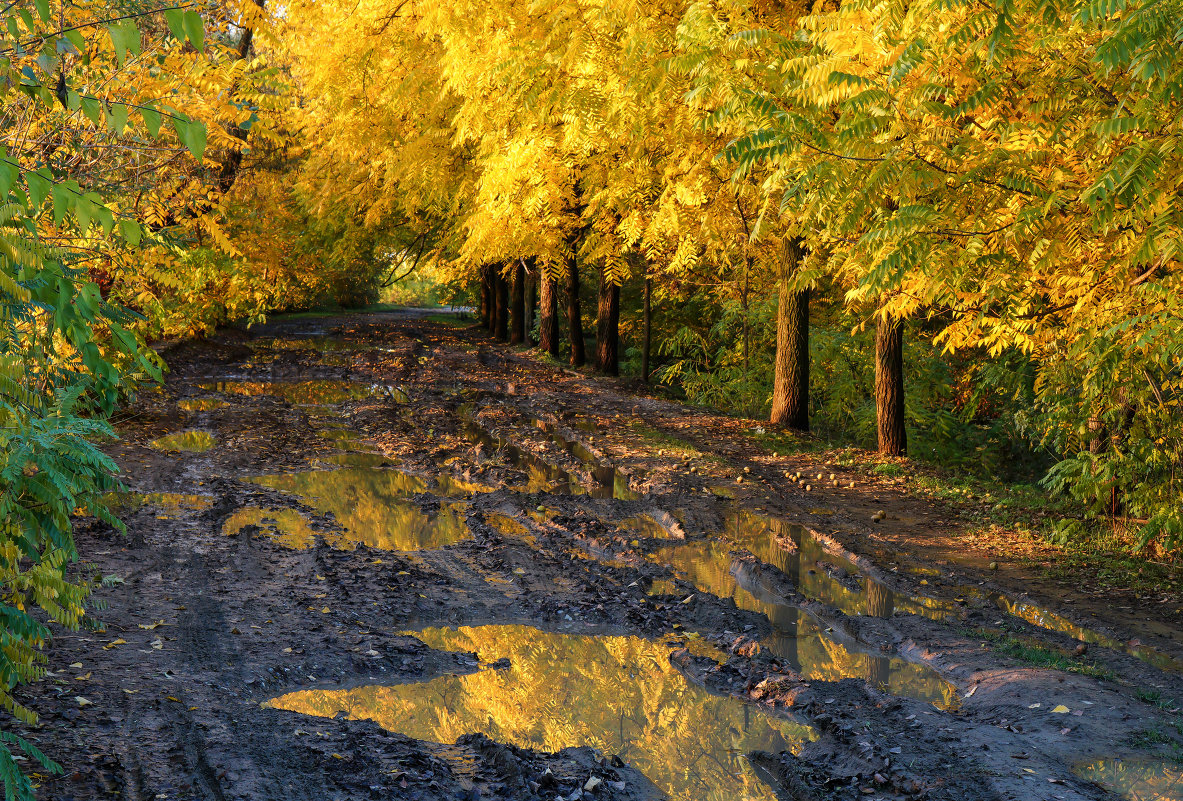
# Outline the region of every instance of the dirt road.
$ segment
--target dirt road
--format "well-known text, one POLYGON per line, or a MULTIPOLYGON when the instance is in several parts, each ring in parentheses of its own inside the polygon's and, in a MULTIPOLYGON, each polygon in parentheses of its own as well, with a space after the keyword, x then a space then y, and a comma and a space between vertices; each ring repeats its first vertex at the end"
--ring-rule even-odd
POLYGON ((125 471, 127 537, 91 520, 79 530, 79 549, 108 580, 97 592, 105 629, 58 635, 49 654, 51 677, 24 693, 44 721, 30 736, 68 769, 42 782, 42 797, 56 799, 719 799, 1022 799, 1183 798, 1183 723, 1170 699, 1183 699, 1183 644, 1176 621, 1133 607, 1121 610, 1022 596, 1021 576, 933 562, 891 549, 893 539, 955 527, 951 511, 911 497, 898 486, 814 456, 778 457, 756 447, 745 431, 756 425, 629 393, 621 384, 543 365, 470 329, 408 313, 293 319, 171 348, 168 384, 126 411, 111 451, 125 471))

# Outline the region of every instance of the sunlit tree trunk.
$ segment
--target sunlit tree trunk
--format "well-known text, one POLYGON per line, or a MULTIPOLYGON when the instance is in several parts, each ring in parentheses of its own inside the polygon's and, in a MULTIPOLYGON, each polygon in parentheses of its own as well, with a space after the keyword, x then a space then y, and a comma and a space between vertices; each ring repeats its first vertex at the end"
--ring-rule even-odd
POLYGON ((611 375, 619 375, 619 318, 620 286, 609 279, 606 269, 601 267, 598 300, 596 370, 611 375))
POLYGON ((582 366, 586 361, 580 304, 580 285, 577 259, 573 252, 567 262, 567 316, 571 349, 570 360, 571 365, 577 367, 582 366))
POLYGON ((526 272, 524 265, 519 258, 513 270, 511 304, 511 327, 510 340, 511 344, 523 344, 526 336, 526 313, 525 294, 526 272))
POLYGON ((494 272, 496 285, 496 327, 495 334, 496 338, 502 341, 507 341, 509 337, 508 331, 509 325, 509 284, 500 268, 495 268, 494 272))
POLYGON ((795 290, 791 289, 791 281, 804 254, 800 239, 794 238, 786 244, 779 280, 779 294, 773 395, 770 423, 801 431, 809 431, 809 311, 810 293, 809 289, 795 290))
POLYGON ((875 388, 878 436, 878 451, 882 454, 894 456, 906 455, 907 445, 905 422, 905 404, 903 370, 903 324, 900 320, 880 315, 877 319, 875 342, 876 354, 875 388))
POLYGON ((559 352, 558 287, 553 278, 543 269, 539 277, 541 292, 539 337, 542 350, 557 358, 559 352))

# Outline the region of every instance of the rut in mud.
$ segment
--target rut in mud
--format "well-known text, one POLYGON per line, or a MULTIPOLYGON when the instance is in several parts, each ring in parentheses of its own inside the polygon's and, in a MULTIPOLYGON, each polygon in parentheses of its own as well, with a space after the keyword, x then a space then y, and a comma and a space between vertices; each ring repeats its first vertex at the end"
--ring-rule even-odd
POLYGON ((735 421, 627 392, 616 385, 540 365, 473 332, 409 313, 278 322, 172 348, 168 385, 127 411, 111 451, 125 470, 127 537, 91 520, 82 525, 78 546, 104 575, 102 630, 62 634, 50 652, 50 680, 25 691, 46 714, 30 737, 68 767, 67 775, 43 781, 43 797, 58 799, 686 799, 1183 799, 1183 723, 1168 699, 1183 699, 1182 642, 1168 619, 1134 632, 1069 604, 1053 610, 962 567, 929 565, 867 545, 866 508, 886 505, 895 520, 933 521, 940 512, 896 500, 892 506, 837 465, 795 465, 744 446, 735 421), (1066 670, 1036 668, 1014 658, 1014 642, 1065 655, 1066 670), (784 475, 804 469, 821 474, 808 494, 784 475))

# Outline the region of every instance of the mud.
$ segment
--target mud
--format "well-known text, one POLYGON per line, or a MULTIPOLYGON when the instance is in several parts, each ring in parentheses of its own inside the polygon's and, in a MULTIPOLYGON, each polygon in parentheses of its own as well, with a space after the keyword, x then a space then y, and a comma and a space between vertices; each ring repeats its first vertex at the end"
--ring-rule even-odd
POLYGON ((841 468, 756 451, 741 422, 639 394, 624 384, 541 365, 476 331, 407 313, 282 321, 175 346, 164 353, 173 371, 162 393, 146 393, 117 420, 122 439, 110 446, 129 487, 119 506, 129 533, 86 518, 79 521, 79 550, 108 580, 96 592, 101 629, 59 633, 49 652, 50 677, 20 695, 44 717, 25 734, 67 767, 64 777, 42 777, 42 797, 57 799, 806 799, 1178 799, 1183 725, 1172 699, 1183 699, 1178 619, 1064 601, 1054 587, 893 550, 866 510, 885 509, 899 537, 956 514, 844 474, 841 468), (1015 642, 1064 658, 1057 669, 1033 667, 1015 642), (837 475, 807 491, 790 477, 797 472, 837 475), (193 432, 203 432, 202 448, 164 448, 193 432))

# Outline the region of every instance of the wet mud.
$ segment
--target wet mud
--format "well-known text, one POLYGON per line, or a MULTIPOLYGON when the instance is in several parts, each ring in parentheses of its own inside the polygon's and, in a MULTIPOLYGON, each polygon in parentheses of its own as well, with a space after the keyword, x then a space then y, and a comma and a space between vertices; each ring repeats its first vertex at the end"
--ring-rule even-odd
POLYGON ((128 534, 89 518, 79 520, 79 549, 106 580, 96 591, 98 628, 59 633, 49 651, 48 680, 21 692, 43 721, 23 733, 67 767, 65 776, 40 776, 43 797, 57 799, 749 799, 1183 799, 1183 676, 1178 621, 1146 614, 1145 628, 996 576, 890 549, 862 523, 875 506, 917 527, 950 514, 911 498, 886 499, 880 487, 851 488, 842 468, 772 459, 735 432, 742 422, 645 396, 622 384, 544 366, 470 328, 410 312, 289 320, 173 346, 165 354, 172 371, 163 391, 146 393, 116 421, 123 439, 110 445, 128 488, 116 501, 128 534), (806 492, 795 476, 803 470, 836 475, 806 492))

